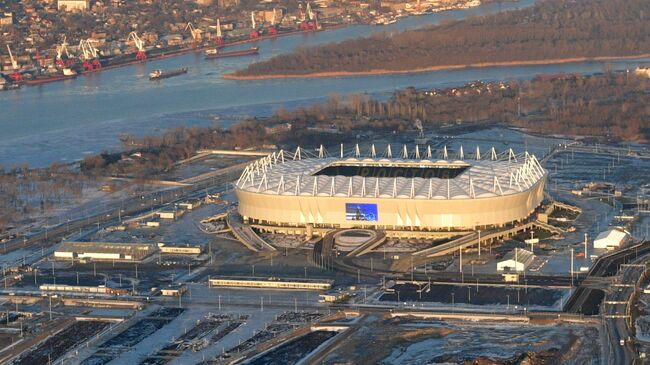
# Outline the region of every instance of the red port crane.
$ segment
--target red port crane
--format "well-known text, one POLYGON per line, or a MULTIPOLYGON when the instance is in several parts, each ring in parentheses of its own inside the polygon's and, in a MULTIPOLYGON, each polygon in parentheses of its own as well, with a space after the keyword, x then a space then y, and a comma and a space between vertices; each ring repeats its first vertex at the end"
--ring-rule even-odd
POLYGON ((85 71, 88 72, 101 69, 102 66, 99 60, 99 50, 94 47, 93 43, 97 41, 91 39, 81 40, 78 47, 79 51, 81 52, 80 57, 83 61, 83 66, 85 71))
POLYGON ((309 2, 307 2, 306 9, 306 14, 307 18, 303 21, 301 22, 299 26, 300 30, 317 30, 318 28, 318 22, 317 18, 316 13, 313 12, 311 6, 309 2))
POLYGON ((198 46, 201 41, 202 36, 201 35, 201 30, 197 29, 193 26, 191 22, 188 22, 185 28, 187 30, 189 29, 191 35, 194 41, 195 48, 197 46, 198 46))
POLYGON ((142 61, 146 60, 146 53, 144 47, 144 41, 139 37, 135 31, 133 31, 129 33, 129 35, 127 41, 132 40, 135 46, 138 50, 136 55, 136 59, 142 61))
POLYGON ((13 56, 10 48, 8 44, 6 46, 8 50, 12 67, 14 72, 10 75, 11 79, 15 82, 18 82, 22 80, 22 77, 19 71, 19 69, 18 65, 13 56))
POLYGON ((215 42, 217 46, 220 46, 224 44, 224 40, 222 35, 220 21, 218 17, 217 20, 216 30, 217 30, 216 38, 215 42))
POLYGON ((254 13, 255 12, 251 11, 251 31, 249 35, 250 37, 250 39, 256 39, 260 37, 260 34, 258 30, 257 29, 255 20, 254 13))
POLYGON ((268 34, 272 36, 278 34, 278 31, 276 27, 276 10, 275 7, 273 10, 273 14, 271 24, 268 29, 268 34))
POLYGON ((65 35, 63 41, 60 45, 57 45, 56 52, 57 52, 56 63, 61 68, 72 66, 76 63, 76 59, 70 55, 67 48, 68 44, 65 35), (65 59, 62 57, 65 53, 65 59))

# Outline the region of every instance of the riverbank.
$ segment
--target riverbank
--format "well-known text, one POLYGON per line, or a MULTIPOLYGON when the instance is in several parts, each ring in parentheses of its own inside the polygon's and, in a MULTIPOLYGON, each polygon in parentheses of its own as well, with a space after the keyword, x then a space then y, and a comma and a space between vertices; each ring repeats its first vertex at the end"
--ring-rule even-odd
MULTIPOLYGON (((158 53, 148 55, 147 58, 141 60, 135 59, 123 59, 113 64, 109 64, 95 69, 85 71, 81 71, 76 75, 63 77, 59 75, 53 76, 47 76, 38 80, 28 79, 22 80, 14 84, 25 84, 29 86, 35 86, 60 81, 72 79, 80 75, 90 76, 108 70, 113 69, 165 59, 193 53, 199 53, 211 48, 223 48, 258 42, 263 40, 274 39, 282 37, 323 31, 337 29, 346 26, 346 24, 339 24, 326 27, 328 28, 302 30, 298 29, 290 30, 275 34, 269 35, 262 35, 256 38, 237 39, 218 45, 204 44, 193 47, 187 47, 169 50, 163 49, 158 53)), ((135 53, 129 56, 135 57, 135 53)))
POLYGON ((327 72, 321 72, 305 74, 254 75, 250 76, 244 75, 237 75, 236 72, 222 75, 224 79, 243 81, 249 80, 284 79, 315 78, 348 77, 355 77, 422 73, 472 68, 507 67, 529 66, 550 65, 593 61, 593 62, 616 61, 650 58, 650 53, 636 55, 624 56, 577 57, 558 59, 549 59, 522 61, 487 62, 462 65, 444 65, 405 70, 376 70, 352 72, 345 71, 327 72))

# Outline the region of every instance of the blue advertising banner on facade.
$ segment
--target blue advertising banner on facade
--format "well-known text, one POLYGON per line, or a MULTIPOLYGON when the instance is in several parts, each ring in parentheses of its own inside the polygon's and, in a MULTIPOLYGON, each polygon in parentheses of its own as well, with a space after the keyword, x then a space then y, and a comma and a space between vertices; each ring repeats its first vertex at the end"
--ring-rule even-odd
POLYGON ((355 221, 378 221, 378 211, 377 204, 350 203, 346 203, 346 220, 355 221))

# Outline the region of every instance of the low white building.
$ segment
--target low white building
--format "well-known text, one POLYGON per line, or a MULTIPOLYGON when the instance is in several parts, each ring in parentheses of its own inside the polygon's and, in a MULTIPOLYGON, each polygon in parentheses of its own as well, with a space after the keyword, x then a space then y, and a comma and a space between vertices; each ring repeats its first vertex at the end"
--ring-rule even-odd
POLYGON ((159 211, 158 214, 159 218, 162 219, 175 219, 176 217, 176 213, 173 211, 166 210, 164 211, 159 211))
POLYGON ((515 250, 508 253, 503 259, 497 263, 497 271, 509 271, 520 272, 525 270, 531 265, 535 258, 533 252, 523 249, 515 248, 515 250))
POLYGON ((187 291, 187 287, 183 285, 175 285, 164 288, 161 289, 161 295, 166 296, 181 296, 187 291))
POLYGON ((614 249, 620 247, 624 243, 627 238, 628 234, 622 229, 615 228, 607 231, 602 232, 598 235, 594 241, 594 248, 599 249, 614 249))

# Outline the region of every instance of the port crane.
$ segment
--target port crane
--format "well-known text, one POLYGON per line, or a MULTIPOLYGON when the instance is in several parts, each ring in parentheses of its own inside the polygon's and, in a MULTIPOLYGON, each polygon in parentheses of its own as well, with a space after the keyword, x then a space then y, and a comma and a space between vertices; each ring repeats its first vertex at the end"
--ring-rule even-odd
POLYGON ((273 13, 272 17, 271 24, 268 29, 268 34, 271 35, 277 35, 278 33, 278 31, 276 27, 276 16, 277 16, 276 12, 276 8, 273 8, 273 13))
POLYGON ((78 48, 81 52, 80 58, 84 59, 83 60, 83 66, 86 72, 101 69, 102 66, 99 60, 99 50, 92 45, 97 41, 90 39, 84 40, 82 39, 79 44, 78 48))
POLYGON ((131 31, 128 36, 127 41, 133 41, 134 44, 138 51, 136 55, 136 59, 140 61, 143 61, 147 59, 146 54, 144 46, 144 41, 139 37, 135 31, 131 31))
POLYGON ((273 12, 273 16, 271 21, 271 25, 267 28, 262 25, 258 26, 255 20, 254 13, 255 12, 251 12, 251 22, 252 28, 250 34, 250 39, 255 39, 259 38, 262 34, 273 36, 278 34, 278 30, 276 27, 276 10, 274 7, 273 12))
POLYGON ((301 22, 300 26, 300 30, 314 30, 318 29, 318 23, 316 15, 316 13, 312 11, 312 10, 311 6, 309 2, 307 2, 306 9, 306 19, 301 22))
POLYGON ((299 3, 298 5, 300 21, 302 22, 306 21, 306 16, 304 10, 303 12, 303 7, 302 3, 299 3))
POLYGON ((11 64, 14 71, 10 76, 14 82, 17 82, 23 79, 19 71, 19 68, 17 63, 14 58, 11 50, 8 44, 6 46, 9 53, 11 64))
POLYGON ((257 29, 256 23, 253 10, 252 12, 251 10, 251 26, 250 39, 256 39, 260 37, 260 33, 257 29))
POLYGON ((217 32, 216 37, 216 43, 218 46, 223 44, 224 42, 223 36, 222 35, 220 21, 218 17, 217 19, 217 23, 216 28, 217 32))
POLYGON ((43 66, 42 57, 39 50, 37 49, 36 48, 35 54, 35 58, 38 63, 42 68, 43 66))
POLYGON ((61 67, 71 66, 75 64, 76 62, 75 58, 71 56, 68 51, 68 45, 67 40, 65 35, 61 44, 56 46, 56 51, 57 55, 56 60, 56 64, 61 67), (63 55, 65 53, 66 58, 64 62, 63 55))
POLYGON ((189 30, 192 37, 195 43, 195 45, 199 43, 201 40, 201 30, 195 28, 191 22, 188 22, 185 28, 187 30, 189 30))

